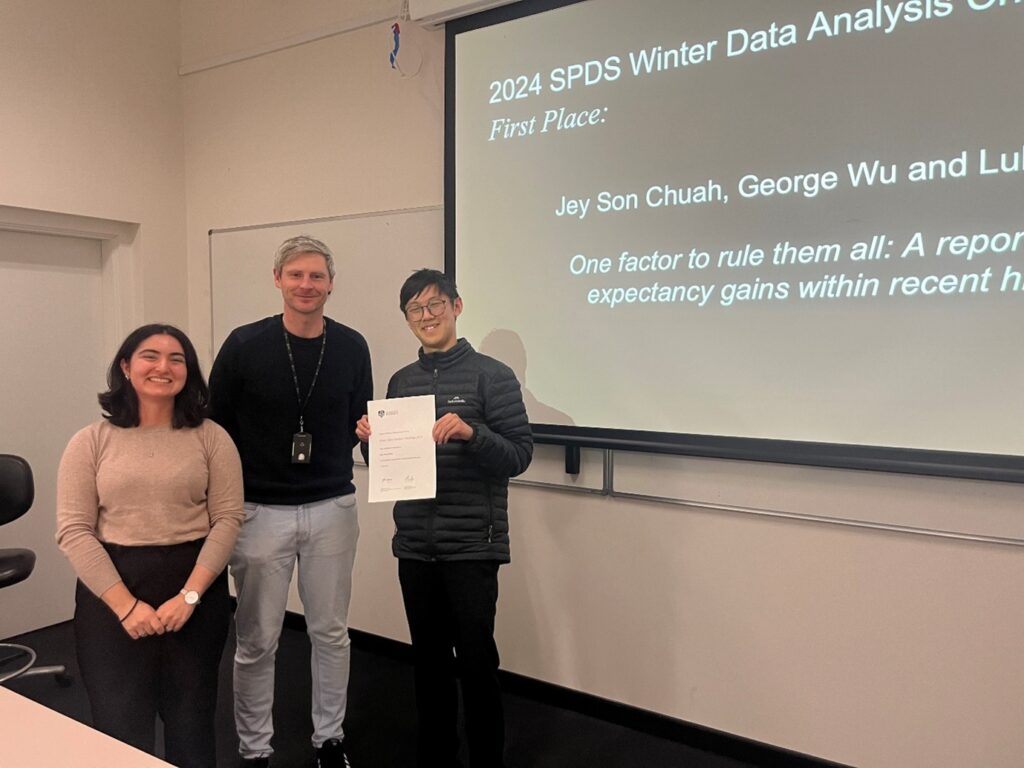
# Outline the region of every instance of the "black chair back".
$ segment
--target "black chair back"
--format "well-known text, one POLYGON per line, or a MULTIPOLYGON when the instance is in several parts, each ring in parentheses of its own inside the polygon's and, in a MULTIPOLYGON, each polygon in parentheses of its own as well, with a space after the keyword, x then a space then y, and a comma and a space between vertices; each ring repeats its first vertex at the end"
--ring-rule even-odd
MULTIPOLYGON (((0 453, 0 526, 20 518, 29 510, 34 500, 34 487, 32 471, 27 461, 18 456, 0 453)), ((15 678, 45 675, 52 675, 60 687, 71 686, 72 680, 64 665, 35 666, 36 652, 28 646, 9 642, 0 642, 0 647, 7 661, 16 659, 13 668, 0 669, 0 685, 15 678)), ((33 571, 36 559, 34 552, 27 549, 0 549, 0 589, 26 580, 33 571)))
POLYGON ((19 456, 7 454, 0 454, 0 525, 4 525, 19 518, 29 510, 34 500, 34 487, 32 471, 27 461, 19 456))

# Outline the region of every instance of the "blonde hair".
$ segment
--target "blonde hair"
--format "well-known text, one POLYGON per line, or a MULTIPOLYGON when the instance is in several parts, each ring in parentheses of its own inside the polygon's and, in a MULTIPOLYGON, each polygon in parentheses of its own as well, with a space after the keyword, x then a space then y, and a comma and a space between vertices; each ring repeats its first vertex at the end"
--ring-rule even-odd
POLYGON ((305 253, 314 253, 322 255, 325 260, 329 276, 333 280, 335 276, 335 267, 333 255, 329 247, 321 241, 306 235, 302 235, 286 239, 277 250, 274 262, 274 273, 280 277, 283 267, 290 261, 305 253))

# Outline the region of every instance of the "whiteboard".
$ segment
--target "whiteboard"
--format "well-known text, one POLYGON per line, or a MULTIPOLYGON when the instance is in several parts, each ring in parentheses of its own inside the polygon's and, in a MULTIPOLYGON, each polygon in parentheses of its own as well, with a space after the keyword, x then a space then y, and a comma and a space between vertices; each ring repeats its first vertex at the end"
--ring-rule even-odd
POLYGON ((282 311, 282 295, 274 285, 272 267, 275 252, 283 240, 303 233, 323 241, 334 253, 336 272, 333 292, 325 308, 326 315, 361 332, 369 346, 374 376, 374 397, 384 397, 388 380, 395 371, 416 359, 419 344, 410 331, 399 308, 399 288, 412 271, 422 267, 443 269, 443 208, 437 206, 215 230, 209 234, 212 317, 212 339, 214 355, 233 328, 282 311))

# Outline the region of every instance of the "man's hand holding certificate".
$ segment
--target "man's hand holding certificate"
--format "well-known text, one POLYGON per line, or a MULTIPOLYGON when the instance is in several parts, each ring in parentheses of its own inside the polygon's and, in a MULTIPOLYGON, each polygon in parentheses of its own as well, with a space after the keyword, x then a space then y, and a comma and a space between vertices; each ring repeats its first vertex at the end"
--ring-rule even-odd
POLYGON ((367 414, 371 431, 369 442, 369 478, 368 501, 375 502, 433 498, 436 494, 436 464, 435 443, 432 433, 435 422, 435 398, 431 395, 369 401, 367 405, 367 414))

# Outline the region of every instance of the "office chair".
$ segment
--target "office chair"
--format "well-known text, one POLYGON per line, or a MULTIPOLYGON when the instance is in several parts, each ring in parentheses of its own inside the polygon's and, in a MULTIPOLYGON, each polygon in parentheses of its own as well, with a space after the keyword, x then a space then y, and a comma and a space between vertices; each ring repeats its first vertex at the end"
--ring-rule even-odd
MULTIPOLYGON (((32 471, 28 463, 22 457, 0 453, 0 527, 16 520, 28 511, 34 501, 34 487, 32 471)), ((63 687, 72 683, 64 665, 34 667, 36 652, 27 646, 13 643, 0 642, 0 664, 25 656, 28 660, 15 669, 0 673, 0 684, 15 678, 43 675, 54 675, 57 683, 63 687)), ((8 549, 0 549, 0 589, 16 584, 26 579, 33 571, 36 559, 35 553, 27 549, 8 549)))

